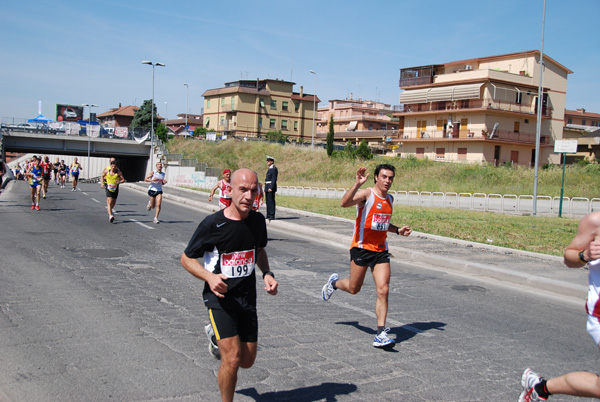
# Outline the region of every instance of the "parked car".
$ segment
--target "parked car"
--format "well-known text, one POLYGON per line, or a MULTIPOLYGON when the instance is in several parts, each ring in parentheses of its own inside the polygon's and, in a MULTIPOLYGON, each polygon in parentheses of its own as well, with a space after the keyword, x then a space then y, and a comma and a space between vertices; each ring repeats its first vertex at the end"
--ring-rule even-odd
POLYGON ((6 127, 10 129, 13 129, 25 131, 37 131, 37 126, 34 125, 30 123, 21 123, 17 124, 7 125, 6 127))

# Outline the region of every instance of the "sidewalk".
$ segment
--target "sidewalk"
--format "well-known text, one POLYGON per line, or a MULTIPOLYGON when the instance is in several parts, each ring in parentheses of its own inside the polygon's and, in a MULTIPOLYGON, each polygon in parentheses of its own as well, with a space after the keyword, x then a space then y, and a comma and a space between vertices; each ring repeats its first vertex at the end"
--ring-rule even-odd
MULTIPOLYGON (((587 294, 587 269, 570 269, 565 266, 561 257, 523 251, 454 239, 414 231, 409 237, 402 237, 389 234, 388 239, 389 247, 395 261, 424 265, 433 269, 464 274, 473 277, 491 278, 507 284, 523 286, 530 289, 563 296, 574 297, 584 301, 587 294)), ((340 247, 350 247, 354 221, 307 212, 277 207, 277 219, 268 223, 268 227, 327 242, 340 247)), ((209 193, 182 188, 165 187, 164 199, 192 206, 208 212, 216 212, 218 208, 218 197, 210 204, 207 199, 209 193)), ((127 187, 146 193, 147 183, 124 183, 127 187)))

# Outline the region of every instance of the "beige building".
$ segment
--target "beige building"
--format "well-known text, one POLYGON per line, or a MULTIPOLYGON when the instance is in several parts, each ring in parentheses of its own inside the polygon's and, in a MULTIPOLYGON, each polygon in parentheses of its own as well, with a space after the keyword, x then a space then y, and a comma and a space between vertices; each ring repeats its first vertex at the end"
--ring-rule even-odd
POLYGON ((334 141, 340 143, 353 142, 356 146, 365 138, 371 148, 383 147, 393 139, 398 139, 400 124, 399 119, 392 116, 393 110, 392 105, 379 102, 350 98, 350 99, 338 100, 330 100, 327 106, 318 109, 317 138, 319 142, 325 142, 329 131, 329 121, 333 116, 334 128, 334 141))
MULTIPOLYGON (((540 71, 540 52, 535 50, 522 52, 401 69, 400 80, 402 111, 393 114, 404 122, 395 152, 403 156, 409 155, 441 161, 492 163, 497 164, 510 163, 533 167, 535 156, 537 114, 537 100, 540 71)), ((540 141, 540 163, 559 163, 560 157, 553 152, 553 142, 563 136, 564 115, 568 74, 573 72, 544 54, 542 122, 540 141)))
POLYGON ((563 138, 569 140, 578 140, 578 147, 577 154, 567 154, 567 162, 570 163, 577 159, 585 159, 596 162, 600 161, 600 114, 587 112, 584 108, 574 110, 565 110, 565 117, 563 133, 563 138))
POLYGON ((267 132, 281 130, 282 134, 289 136, 290 140, 304 142, 311 142, 313 130, 312 122, 315 117, 315 110, 320 100, 314 95, 304 94, 302 86, 299 93, 293 92, 294 83, 275 79, 243 80, 225 83, 224 88, 211 89, 204 92, 204 127, 229 136, 246 137, 263 137, 267 132))

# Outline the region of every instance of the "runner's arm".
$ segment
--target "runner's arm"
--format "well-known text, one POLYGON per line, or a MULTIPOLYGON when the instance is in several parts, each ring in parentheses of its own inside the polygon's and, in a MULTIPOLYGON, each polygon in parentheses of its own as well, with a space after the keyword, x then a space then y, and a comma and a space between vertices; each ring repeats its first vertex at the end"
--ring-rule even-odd
POLYGON ((189 257, 183 252, 180 260, 183 267, 191 274, 195 277, 208 283, 210 290, 218 297, 223 298, 225 293, 227 292, 227 284, 222 280, 227 278, 222 274, 215 274, 205 269, 197 259, 189 257))
POLYGON ((268 258, 265 248, 259 248, 257 252, 256 261, 259 268, 263 275, 263 279, 265 284, 265 289, 268 293, 272 295, 276 295, 278 291, 278 284, 270 270, 268 258))
POLYGON ((564 264, 570 268, 579 268, 586 264, 584 261, 580 260, 580 252, 583 251, 583 256, 586 261, 592 261, 600 258, 600 213, 596 212, 588 215, 581 219, 576 236, 564 252, 564 264))

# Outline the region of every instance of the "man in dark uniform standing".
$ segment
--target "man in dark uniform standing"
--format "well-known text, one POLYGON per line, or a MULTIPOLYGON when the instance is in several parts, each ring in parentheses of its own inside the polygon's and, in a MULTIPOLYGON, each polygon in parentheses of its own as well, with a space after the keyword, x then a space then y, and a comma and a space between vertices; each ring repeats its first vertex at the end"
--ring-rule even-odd
POLYGON ((277 182, 278 170, 274 163, 274 158, 270 156, 267 156, 267 160, 268 168, 266 175, 265 181, 264 192, 266 200, 266 207, 267 215, 266 217, 269 221, 276 218, 275 217, 276 204, 275 199, 275 194, 277 190, 277 182))

